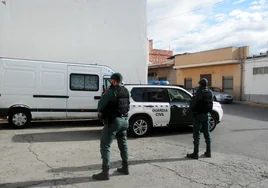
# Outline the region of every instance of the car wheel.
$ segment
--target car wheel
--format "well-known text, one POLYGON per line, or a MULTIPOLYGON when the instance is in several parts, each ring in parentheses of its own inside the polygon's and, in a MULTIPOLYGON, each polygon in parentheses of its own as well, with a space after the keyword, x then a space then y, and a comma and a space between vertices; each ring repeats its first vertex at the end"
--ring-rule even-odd
POLYGON ((215 114, 213 113, 211 114, 209 114, 209 120, 210 128, 210 132, 211 132, 216 128, 217 122, 217 118, 215 114))
POLYGON ((145 136, 150 132, 151 128, 151 124, 148 118, 142 116, 138 116, 132 119, 134 120, 131 120, 130 125, 130 126, 129 130, 131 135, 135 137, 143 137, 145 136))
POLYGON ((29 111, 30 110, 24 109, 18 108, 20 109, 15 109, 11 110, 11 112, 9 114, 8 120, 10 125, 14 128, 20 129, 28 127, 31 121, 31 115, 29 111))

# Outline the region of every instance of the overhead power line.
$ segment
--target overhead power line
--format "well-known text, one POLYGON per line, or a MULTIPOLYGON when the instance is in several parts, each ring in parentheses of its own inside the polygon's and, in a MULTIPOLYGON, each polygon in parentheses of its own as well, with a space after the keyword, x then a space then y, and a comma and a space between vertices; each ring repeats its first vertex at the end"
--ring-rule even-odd
MULTIPOLYGON (((186 14, 187 14, 200 10, 204 8, 203 6, 196 8, 189 11, 185 12, 175 15, 162 18, 160 18, 154 19, 149 21, 148 23, 151 23, 155 21, 164 20, 180 16, 186 14)), ((213 6, 217 4, 223 3, 223 2, 227 0, 222 0, 217 2, 210 4, 212 3, 206 3, 203 5, 208 5, 208 4, 213 6)))

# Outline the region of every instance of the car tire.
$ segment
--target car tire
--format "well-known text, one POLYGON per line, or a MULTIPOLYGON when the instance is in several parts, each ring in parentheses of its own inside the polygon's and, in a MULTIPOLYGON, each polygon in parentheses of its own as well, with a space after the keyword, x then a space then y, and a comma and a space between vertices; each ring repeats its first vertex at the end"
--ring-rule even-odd
POLYGON ((217 117, 215 113, 211 113, 209 116, 210 129, 210 133, 211 132, 216 128, 218 120, 217 121, 217 117))
POLYGON ((138 117, 134 117, 130 122, 129 131, 131 136, 138 138, 143 137, 144 137, 149 134, 149 133, 151 130, 151 123, 147 117, 141 116, 136 116, 138 117))
POLYGON ((28 127, 30 125, 31 119, 31 114, 29 110, 21 108, 17 108, 19 109, 12 109, 9 114, 8 121, 10 125, 14 128, 18 129, 22 129, 28 127))

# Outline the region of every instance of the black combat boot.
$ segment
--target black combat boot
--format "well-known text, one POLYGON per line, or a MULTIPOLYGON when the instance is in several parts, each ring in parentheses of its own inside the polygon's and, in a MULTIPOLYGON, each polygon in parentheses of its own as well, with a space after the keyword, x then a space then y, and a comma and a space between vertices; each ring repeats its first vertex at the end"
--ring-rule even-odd
POLYGON ((124 174, 125 175, 129 175, 129 172, 128 163, 122 163, 122 167, 117 169, 118 172, 124 174))
POLYGON ((188 155, 185 157, 192 159, 198 159, 199 157, 198 153, 199 151, 197 147, 195 145, 194 150, 194 152, 190 154, 186 154, 188 155))
POLYGON ((109 168, 104 166, 103 167, 102 172, 98 174, 94 174, 92 177, 93 179, 98 180, 103 180, 101 181, 105 180, 109 180, 110 179, 109 176, 109 168))
POLYGON ((211 145, 207 145, 206 148, 206 152, 204 154, 205 157, 211 158, 211 145))

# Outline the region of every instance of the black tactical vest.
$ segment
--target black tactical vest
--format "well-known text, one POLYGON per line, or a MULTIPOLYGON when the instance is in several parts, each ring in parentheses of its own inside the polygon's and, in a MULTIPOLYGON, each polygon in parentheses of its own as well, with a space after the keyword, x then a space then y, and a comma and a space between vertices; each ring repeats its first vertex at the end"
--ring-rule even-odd
POLYGON ((209 89, 205 88, 207 89, 200 89, 201 95, 202 93, 202 99, 198 105, 198 109, 200 110, 197 110, 201 113, 205 113, 212 112, 213 104, 213 98, 212 93, 209 89))
POLYGON ((113 88, 110 88, 115 91, 115 95, 116 95, 109 103, 107 107, 107 115, 109 119, 113 119, 116 117, 127 117, 128 113, 130 109, 130 105, 129 92, 125 87, 121 86, 117 86, 113 88))

